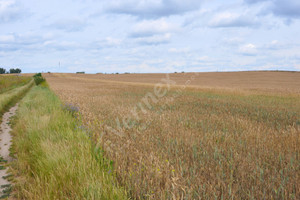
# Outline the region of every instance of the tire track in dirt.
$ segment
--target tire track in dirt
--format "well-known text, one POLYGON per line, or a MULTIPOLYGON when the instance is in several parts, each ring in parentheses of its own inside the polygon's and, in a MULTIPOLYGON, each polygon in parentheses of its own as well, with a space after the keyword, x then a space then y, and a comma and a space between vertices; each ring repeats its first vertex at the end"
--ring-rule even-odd
POLYGON ((11 117, 15 115, 18 107, 17 103, 14 107, 10 108, 10 110, 3 115, 2 118, 2 122, 0 126, 0 144, 1 150, 0 148, 1 163, 2 163, 0 167, 0 198, 3 198, 8 197, 9 194, 11 189, 11 184, 7 178, 9 175, 7 171, 7 168, 2 165, 4 164, 5 166, 5 162, 9 162, 13 160, 12 159, 9 154, 10 154, 9 150, 11 145, 11 140, 12 138, 10 133, 11 129, 10 124, 11 117))

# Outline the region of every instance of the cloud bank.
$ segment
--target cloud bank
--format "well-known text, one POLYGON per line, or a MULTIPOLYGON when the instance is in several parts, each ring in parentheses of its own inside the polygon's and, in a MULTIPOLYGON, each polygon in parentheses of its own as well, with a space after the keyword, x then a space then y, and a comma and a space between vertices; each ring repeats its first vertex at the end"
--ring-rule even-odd
POLYGON ((300 29, 300 0, 235 0, 221 1, 191 0, 105 0, 101 1, 89 0, 42 1, 28 0, 0 0, 0 66, 20 66, 24 72, 49 71, 65 72, 84 71, 92 73, 101 72, 163 72, 186 71, 208 71, 274 69, 284 69, 295 70, 299 69, 300 47, 299 33, 300 29))

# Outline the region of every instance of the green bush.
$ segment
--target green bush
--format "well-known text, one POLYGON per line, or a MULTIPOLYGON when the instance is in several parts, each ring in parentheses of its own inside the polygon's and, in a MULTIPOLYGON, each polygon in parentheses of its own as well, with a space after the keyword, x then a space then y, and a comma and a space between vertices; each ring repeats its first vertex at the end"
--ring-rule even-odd
POLYGON ((45 82, 45 80, 42 76, 41 73, 38 73, 33 76, 33 77, 36 84, 37 85, 41 84, 41 83, 45 82))
POLYGON ((36 73, 33 77, 35 78, 36 77, 42 77, 42 74, 40 73, 36 73))

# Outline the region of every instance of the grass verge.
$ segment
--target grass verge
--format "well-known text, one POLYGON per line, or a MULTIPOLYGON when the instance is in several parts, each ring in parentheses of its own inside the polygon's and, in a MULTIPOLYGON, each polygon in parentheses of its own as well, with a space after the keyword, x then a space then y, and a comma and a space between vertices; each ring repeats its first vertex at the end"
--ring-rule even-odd
POLYGON ((33 83, 33 81, 32 81, 27 84, 23 86, 10 90, 2 94, 0 94, 0 116, 2 115, 6 108, 7 108, 12 104, 14 103, 23 95, 32 87, 33 83))
POLYGON ((81 127, 71 113, 64 110, 59 99, 47 87, 39 86, 34 86, 21 102, 18 111, 13 132, 13 149, 17 158, 12 164, 12 168, 17 178, 13 193, 17 199, 122 199, 127 199, 125 190, 117 185, 115 179, 115 175, 109 163, 100 154, 100 150, 91 145, 91 141, 84 128, 81 127))
POLYGON ((18 87, 23 86, 30 82, 32 79, 31 77, 27 77, 11 75, 0 75, 0 94, 4 93, 10 90, 14 89, 18 87))

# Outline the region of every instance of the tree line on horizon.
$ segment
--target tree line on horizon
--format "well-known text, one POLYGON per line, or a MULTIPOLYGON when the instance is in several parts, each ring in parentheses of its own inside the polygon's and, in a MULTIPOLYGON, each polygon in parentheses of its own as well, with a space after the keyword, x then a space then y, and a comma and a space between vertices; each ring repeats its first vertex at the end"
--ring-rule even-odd
POLYGON ((17 68, 12 68, 9 70, 4 69, 6 68, 0 68, 0 74, 9 74, 20 73, 23 71, 21 69, 17 68))

